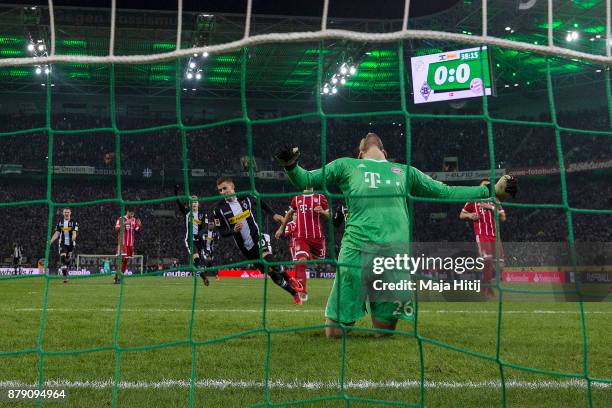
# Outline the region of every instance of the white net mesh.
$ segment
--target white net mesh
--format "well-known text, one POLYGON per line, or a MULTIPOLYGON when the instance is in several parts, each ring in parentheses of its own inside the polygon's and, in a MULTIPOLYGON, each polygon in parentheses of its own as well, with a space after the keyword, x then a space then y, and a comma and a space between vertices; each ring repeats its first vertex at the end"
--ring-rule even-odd
MULTIPOLYGON (((56 30, 54 20, 53 1, 49 0, 50 28, 51 43, 49 56, 43 57, 0 59, 0 66, 41 65, 54 63, 71 62, 99 64, 140 64, 161 62, 189 56, 195 53, 222 53, 263 44, 304 42, 337 39, 359 42, 377 43, 416 39, 443 41, 479 45, 491 45, 513 50, 528 51, 544 55, 577 59, 607 66, 612 63, 611 51, 609 45, 604 55, 579 51, 556 45, 553 33, 554 7, 553 0, 547 1, 548 40, 546 45, 535 44, 521 41, 510 40, 488 35, 488 6, 487 0, 482 1, 482 18, 481 35, 473 35, 432 30, 409 29, 408 23, 410 15, 410 0, 405 1, 401 30, 387 33, 365 33, 346 30, 327 28, 329 0, 324 1, 321 20, 321 27, 320 31, 263 34, 251 35, 252 0, 248 0, 245 12, 244 37, 238 40, 216 45, 181 49, 183 0, 178 0, 177 19, 176 50, 152 55, 138 55, 120 56, 114 55, 116 26, 116 0, 112 0, 109 55, 105 56, 85 56, 56 54, 55 49, 56 30)), ((606 39, 610 40, 611 0, 606 0, 606 39)), ((535 5, 536 0, 525 2, 523 6, 535 5)))

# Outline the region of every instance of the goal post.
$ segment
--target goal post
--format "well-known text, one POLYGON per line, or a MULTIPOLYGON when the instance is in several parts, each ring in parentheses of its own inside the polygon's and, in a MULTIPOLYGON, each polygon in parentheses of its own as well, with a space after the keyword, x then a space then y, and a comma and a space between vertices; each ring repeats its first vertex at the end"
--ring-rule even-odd
MULTIPOLYGON (((76 258, 76 268, 79 270, 88 270, 91 274, 104 272, 105 267, 105 263, 108 263, 111 271, 117 271, 118 265, 117 255, 111 254, 78 254, 76 258)), ((144 273, 144 255, 135 255, 124 260, 127 262, 127 268, 126 273, 139 274, 144 273)))

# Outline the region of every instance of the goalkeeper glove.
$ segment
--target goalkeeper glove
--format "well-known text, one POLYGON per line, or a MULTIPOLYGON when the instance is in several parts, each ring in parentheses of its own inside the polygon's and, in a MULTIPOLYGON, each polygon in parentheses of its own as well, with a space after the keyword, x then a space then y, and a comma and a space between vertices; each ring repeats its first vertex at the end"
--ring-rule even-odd
POLYGON ((503 175, 498 181, 495 185, 495 194, 499 199, 504 200, 510 197, 515 198, 518 191, 518 184, 517 180, 514 176, 508 175, 503 175))
POLYGON ((276 150, 274 157, 279 165, 283 166, 287 171, 291 170, 296 167, 300 154, 299 148, 296 146, 292 146, 286 145, 276 150))

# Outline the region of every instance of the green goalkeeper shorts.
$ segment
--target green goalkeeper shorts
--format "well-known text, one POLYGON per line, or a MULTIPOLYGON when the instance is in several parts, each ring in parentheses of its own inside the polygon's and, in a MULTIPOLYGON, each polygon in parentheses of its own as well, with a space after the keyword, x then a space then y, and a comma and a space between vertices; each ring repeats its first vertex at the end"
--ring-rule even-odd
POLYGON ((383 323, 395 323, 398 319, 405 320, 413 320, 413 310, 411 302, 397 300, 372 302, 368 299, 366 284, 362 278, 362 254, 359 250, 343 247, 340 251, 336 275, 331 292, 326 305, 325 318, 346 324, 352 323, 360 319, 369 311, 373 319, 383 323))

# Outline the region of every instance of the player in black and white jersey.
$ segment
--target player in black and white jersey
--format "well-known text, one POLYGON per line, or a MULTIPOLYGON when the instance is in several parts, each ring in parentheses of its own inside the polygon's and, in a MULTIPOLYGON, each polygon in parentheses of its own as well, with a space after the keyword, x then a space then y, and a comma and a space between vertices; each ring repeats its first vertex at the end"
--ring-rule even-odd
POLYGON ((13 275, 17 275, 21 274, 21 265, 23 258, 23 250, 21 246, 19 243, 15 243, 13 249, 13 275))
MULTIPOLYGON (((210 267, 213 263, 213 254, 215 242, 218 238, 218 234, 214 228, 214 224, 206 212, 200 209, 197 195, 191 195, 191 210, 186 203, 178 199, 176 201, 178 207, 184 218, 185 226, 185 243, 188 253, 191 254, 189 238, 190 230, 193 238, 193 259, 195 267, 210 267)), ((205 272, 200 272, 200 276, 207 287, 210 283, 205 272)), ((180 185, 175 185, 175 195, 179 195, 180 185)))
MULTIPOLYGON (((202 255, 203 263, 205 267, 210 267, 214 265, 214 252, 217 242, 219 238, 219 233, 215 227, 214 220, 211 215, 208 219, 208 223, 205 229, 203 227, 201 235, 203 243, 203 248, 202 255)), ((214 274, 216 281, 219 280, 218 269, 214 274)))
MULTIPOLYGON (((50 246, 58 239, 58 244, 60 259, 60 271, 65 278, 68 276, 68 269, 72 262, 74 257, 74 251, 76 244, 76 240, 79 230, 78 223, 71 218, 71 209, 67 207, 62 209, 63 219, 58 222, 56 226, 55 231, 50 241, 50 246)), ((68 279, 64 279, 64 283, 68 283, 68 279)))
MULTIPOLYGON (((260 260, 259 250, 261 245, 262 258, 269 262, 275 262, 270 243, 270 238, 268 234, 261 233, 261 242, 260 238, 260 230, 256 220, 254 209, 256 205, 255 198, 248 196, 238 198, 235 194, 235 186, 231 177, 222 177, 217 180, 217 187, 218 193, 227 196, 215 205, 214 214, 214 222, 222 237, 232 237, 240 251, 249 260, 260 260)), ((268 273, 273 282, 292 295, 295 304, 303 304, 299 294, 299 284, 283 270, 275 266, 268 267, 268 273)), ((260 201, 262 210, 272 216, 276 222, 282 222, 283 216, 276 214, 265 202, 260 201)), ((265 274, 265 266, 260 262, 254 262, 255 267, 265 274)))

